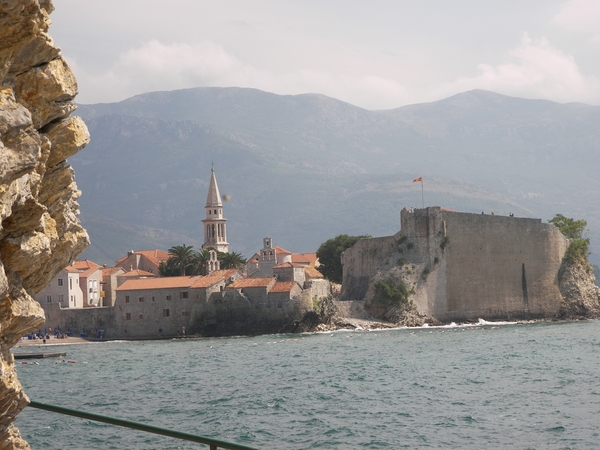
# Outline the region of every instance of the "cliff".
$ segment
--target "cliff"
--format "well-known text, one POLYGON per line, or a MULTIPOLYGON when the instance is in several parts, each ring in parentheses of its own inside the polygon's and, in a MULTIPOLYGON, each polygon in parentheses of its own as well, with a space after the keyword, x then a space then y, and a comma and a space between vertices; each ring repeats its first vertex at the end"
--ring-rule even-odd
POLYGON ((470 321, 481 318, 489 320, 513 320, 597 317, 600 310, 599 289, 594 284, 593 272, 587 266, 567 264, 564 259, 569 242, 554 225, 542 223, 540 219, 534 219, 463 213, 433 207, 401 212, 401 231, 392 237, 361 240, 352 248, 343 253, 343 297, 349 299, 364 300, 374 315, 408 325, 417 325, 425 321, 434 322, 470 321))
POLYGON ((89 244, 87 235, 77 219, 79 192, 75 184, 73 171, 65 160, 85 146, 89 140, 87 128, 81 119, 69 116, 76 108, 74 98, 77 93, 77 85, 74 76, 47 32, 51 22, 48 15, 54 10, 50 0, 2 0, 0 6, 0 160, 0 373, 0 449, 17 449, 29 448, 12 423, 17 415, 29 402, 19 382, 10 350, 24 334, 38 329, 44 321, 43 310, 31 297, 46 285, 69 262, 89 244))

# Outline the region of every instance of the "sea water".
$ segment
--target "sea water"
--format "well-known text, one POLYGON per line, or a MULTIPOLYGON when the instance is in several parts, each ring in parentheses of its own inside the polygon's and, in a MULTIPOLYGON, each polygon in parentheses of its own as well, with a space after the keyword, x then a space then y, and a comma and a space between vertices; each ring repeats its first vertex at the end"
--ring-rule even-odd
MULTIPOLYGON (((163 341, 110 342, 48 347, 44 351, 65 351, 73 364, 54 359, 39 360, 39 365, 18 363, 19 378, 31 400, 210 437, 264 449, 367 449, 434 448, 467 449, 494 448, 543 449, 600 448, 600 322, 596 321, 577 322, 459 326, 451 327, 227 338, 210 338, 163 341)), ((201 445, 26 407, 15 423, 33 449, 174 449, 208 448, 201 445)), ((14 351, 34 351, 38 348, 19 348, 14 351)))

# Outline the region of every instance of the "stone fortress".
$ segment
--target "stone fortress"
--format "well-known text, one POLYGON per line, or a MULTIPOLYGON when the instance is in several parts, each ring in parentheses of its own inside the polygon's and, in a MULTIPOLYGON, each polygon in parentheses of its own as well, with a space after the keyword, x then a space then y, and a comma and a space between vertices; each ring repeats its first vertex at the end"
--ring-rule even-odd
POLYGON ((365 300, 367 305, 375 305, 378 282, 405 288, 408 293, 408 301, 420 316, 435 323, 487 320, 543 319, 577 315, 595 317, 600 310, 600 289, 593 284, 594 279, 588 267, 569 268, 565 266, 564 258, 569 242, 554 225, 536 219, 456 212, 437 207, 401 211, 401 230, 393 236, 363 239, 342 254, 343 274, 342 299, 365 300))

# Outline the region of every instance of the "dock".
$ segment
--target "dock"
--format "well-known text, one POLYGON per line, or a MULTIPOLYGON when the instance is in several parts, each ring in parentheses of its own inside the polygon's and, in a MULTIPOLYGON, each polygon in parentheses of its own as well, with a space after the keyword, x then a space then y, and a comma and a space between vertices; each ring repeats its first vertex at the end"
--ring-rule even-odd
POLYGON ((20 359, 34 359, 53 358, 57 358, 66 357, 66 352, 55 352, 51 353, 47 352, 35 352, 37 353, 30 352, 25 353, 14 353, 13 356, 15 360, 20 359))

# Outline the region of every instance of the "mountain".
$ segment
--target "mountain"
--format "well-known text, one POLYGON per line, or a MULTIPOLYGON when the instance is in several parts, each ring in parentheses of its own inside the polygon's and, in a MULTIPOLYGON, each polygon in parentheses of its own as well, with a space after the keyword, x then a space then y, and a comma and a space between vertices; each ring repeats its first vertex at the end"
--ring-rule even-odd
POLYGON ((341 233, 381 235, 392 234, 399 229, 399 209, 421 206, 421 185, 411 180, 423 175, 425 203, 468 212, 491 212, 549 219, 557 213, 588 220, 594 261, 600 260, 600 213, 598 205, 600 190, 596 175, 600 166, 600 107, 515 98, 479 90, 462 93, 444 100, 383 111, 370 111, 317 94, 282 96, 251 89, 233 88, 197 88, 177 91, 147 93, 113 104, 80 105, 78 112, 88 124, 92 138, 87 148, 69 160, 75 169, 81 196, 82 221, 89 231, 97 258, 109 264, 129 250, 132 244, 120 250, 116 242, 134 242, 122 236, 135 236, 137 248, 158 246, 162 235, 163 248, 179 244, 198 245, 202 240, 202 222, 211 164, 215 169, 221 193, 232 197, 224 206, 230 248, 248 256, 261 247, 263 237, 270 235, 276 244, 293 251, 314 251, 322 241, 341 233))

